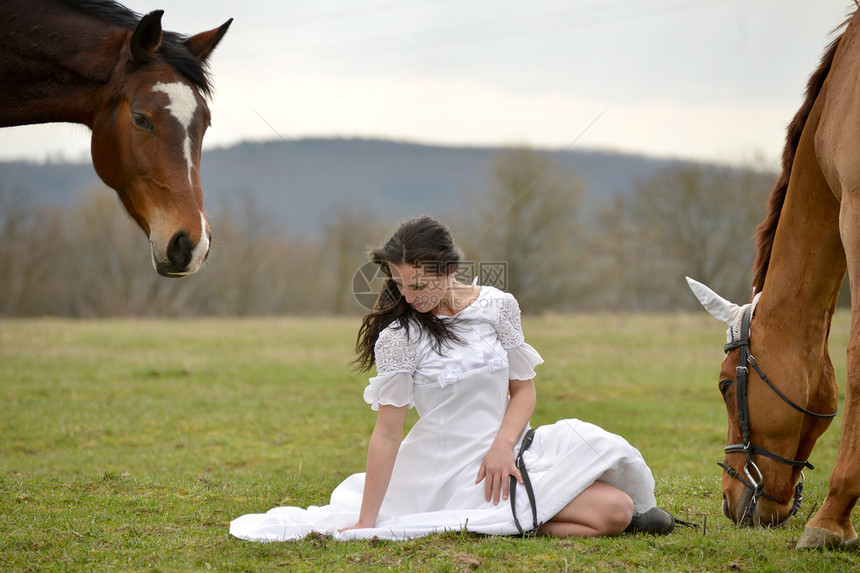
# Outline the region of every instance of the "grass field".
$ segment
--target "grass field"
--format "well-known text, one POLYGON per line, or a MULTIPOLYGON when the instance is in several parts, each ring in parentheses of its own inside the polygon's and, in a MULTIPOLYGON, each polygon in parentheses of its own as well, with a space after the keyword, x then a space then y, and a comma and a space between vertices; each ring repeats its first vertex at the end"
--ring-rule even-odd
MULTIPOLYGON (((284 505, 325 504, 332 488, 347 475, 363 469, 366 444, 376 416, 360 398, 367 378, 348 368, 358 319, 302 319, 149 321, 0 320, 0 571, 360 570, 383 567, 406 571, 635 571, 855 571, 860 569, 860 550, 799 552, 792 550, 813 504, 823 500, 839 437, 840 416, 818 444, 811 460, 819 469, 807 473, 804 507, 787 526, 770 530, 737 529, 720 513, 720 461, 725 440, 725 412, 716 387, 725 328, 703 313, 698 315, 603 315, 528 317, 524 322, 527 338, 547 360, 538 370, 538 401, 533 426, 572 416, 591 421, 624 436, 641 450, 656 476, 658 502, 681 518, 706 525, 657 538, 645 536, 581 540, 493 538, 457 533, 404 542, 379 541, 337 542, 318 536, 292 543, 254 544, 229 537, 227 524, 236 516, 284 505)), ((843 380, 848 315, 838 315, 830 342, 838 374, 843 380)))

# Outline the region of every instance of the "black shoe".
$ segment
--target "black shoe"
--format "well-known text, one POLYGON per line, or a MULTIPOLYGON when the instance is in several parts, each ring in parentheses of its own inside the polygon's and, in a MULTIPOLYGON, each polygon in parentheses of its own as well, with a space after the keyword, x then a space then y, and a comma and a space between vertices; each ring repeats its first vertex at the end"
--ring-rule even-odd
POLYGON ((655 535, 662 535, 671 533, 675 526, 675 518, 668 512, 658 507, 654 507, 643 513, 634 512, 632 520, 623 533, 643 533, 655 535))

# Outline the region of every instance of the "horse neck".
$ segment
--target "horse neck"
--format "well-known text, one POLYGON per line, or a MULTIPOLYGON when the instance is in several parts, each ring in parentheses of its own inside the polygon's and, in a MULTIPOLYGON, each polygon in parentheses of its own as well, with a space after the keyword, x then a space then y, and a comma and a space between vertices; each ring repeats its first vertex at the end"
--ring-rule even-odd
POLYGON ((109 81, 130 31, 76 11, 61 3, 50 0, 4 0, 0 5, 0 40, 3 56, 0 60, 0 126, 9 126, 50 122, 74 122, 91 126, 96 92, 109 81))
POLYGON ((826 343, 831 320, 845 274, 846 264, 839 232, 839 203, 828 185, 819 165, 814 148, 814 136, 820 120, 822 103, 826 93, 826 88, 819 95, 802 133, 793 165, 788 189, 774 240, 773 247, 760 302, 756 310, 757 321, 767 332, 766 337, 787 348, 795 348, 804 344, 809 352, 826 352, 826 343))

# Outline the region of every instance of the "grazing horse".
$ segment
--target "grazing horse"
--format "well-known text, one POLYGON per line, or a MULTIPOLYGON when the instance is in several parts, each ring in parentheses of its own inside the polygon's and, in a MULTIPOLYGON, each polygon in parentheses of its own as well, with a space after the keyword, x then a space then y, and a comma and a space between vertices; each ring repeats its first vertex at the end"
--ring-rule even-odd
POLYGON ((723 512, 735 522, 748 525, 778 525, 790 517, 799 506, 803 472, 818 437, 828 428, 838 405, 837 386, 828 348, 830 325, 846 270, 850 281, 852 305, 842 434, 826 500, 804 529, 798 548, 834 547, 856 543, 857 536, 850 517, 860 494, 860 18, 855 10, 841 35, 832 43, 808 83, 806 99, 788 129, 781 174, 770 197, 767 216, 757 229, 757 254, 753 282, 754 302, 739 308, 696 282, 690 284, 707 310, 731 326, 719 383, 728 411, 728 441, 723 478, 723 512))
POLYGON ((0 5, 0 127, 52 122, 69 122, 87 125, 92 131, 91 149, 93 164, 99 177, 117 192, 125 208, 149 238, 153 265, 160 275, 178 277, 196 272, 208 255, 211 237, 204 209, 199 166, 202 140, 211 118, 205 98, 212 93, 205 62, 232 23, 189 37, 162 31, 160 9, 141 17, 111 0, 1 0, 0 5))

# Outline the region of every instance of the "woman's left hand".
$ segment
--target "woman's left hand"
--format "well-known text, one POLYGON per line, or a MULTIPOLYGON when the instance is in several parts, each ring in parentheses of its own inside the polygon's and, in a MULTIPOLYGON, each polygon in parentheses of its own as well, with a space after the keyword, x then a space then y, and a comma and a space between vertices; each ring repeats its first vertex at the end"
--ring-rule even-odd
POLYGON ((339 533, 342 533, 346 531, 359 529, 372 528, 375 526, 375 523, 363 522, 361 520, 355 524, 351 526, 339 529, 338 530, 339 533))
POLYGON ((523 483, 521 474, 516 466, 512 449, 501 446, 494 443, 482 462, 475 483, 479 483, 484 479, 485 498, 488 502, 492 501, 494 505, 498 505, 500 499, 507 500, 509 495, 509 476, 514 476, 519 483, 523 483))

